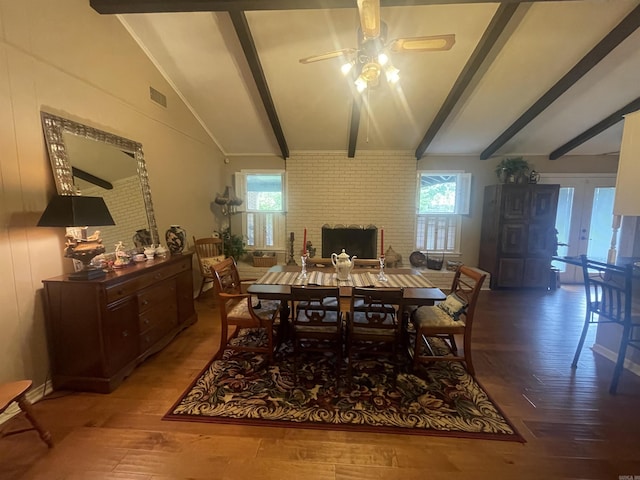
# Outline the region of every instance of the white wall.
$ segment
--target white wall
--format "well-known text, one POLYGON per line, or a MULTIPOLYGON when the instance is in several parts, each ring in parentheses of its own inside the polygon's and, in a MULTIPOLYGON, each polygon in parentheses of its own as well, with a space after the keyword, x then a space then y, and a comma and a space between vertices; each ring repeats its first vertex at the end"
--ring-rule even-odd
POLYGON ((139 142, 143 145, 160 236, 172 224, 182 224, 190 235, 209 235, 216 219, 208 206, 222 185, 223 157, 213 142, 114 16, 101 16, 89 7, 89 0, 0 0, 0 309, 0 382, 30 377, 36 386, 43 384, 49 368, 40 280, 72 270, 71 260, 62 257, 64 230, 34 227, 55 189, 40 122, 40 111, 45 110, 139 142), (161 107, 148 99, 150 85, 168 96, 168 108, 161 107))

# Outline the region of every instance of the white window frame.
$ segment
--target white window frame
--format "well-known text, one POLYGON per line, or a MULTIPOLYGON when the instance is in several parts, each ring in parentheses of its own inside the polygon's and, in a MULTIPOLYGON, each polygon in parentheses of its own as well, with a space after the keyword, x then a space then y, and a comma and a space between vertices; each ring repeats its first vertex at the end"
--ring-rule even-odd
POLYGON ((452 255, 461 255, 460 247, 462 216, 469 214, 470 198, 471 174, 463 171, 419 170, 417 174, 417 182, 415 203, 416 207, 415 241, 417 250, 430 251, 452 255), (448 175, 457 177, 456 199, 454 213, 442 213, 436 212, 420 213, 420 197, 421 179, 423 175, 436 176, 448 175))
POLYGON ((241 214, 242 224, 242 232, 246 242, 247 250, 276 251, 286 251, 286 237, 285 233, 286 225, 286 210, 287 200, 286 196, 287 184, 286 172, 282 170, 266 170, 249 169, 234 173, 236 195, 245 201, 237 210, 241 214), (270 211, 258 211, 249 209, 246 200, 247 196, 247 175, 280 175, 282 179, 282 210, 270 211), (268 245, 269 231, 271 231, 273 243, 268 245), (255 225, 253 235, 249 230, 251 224, 255 225))

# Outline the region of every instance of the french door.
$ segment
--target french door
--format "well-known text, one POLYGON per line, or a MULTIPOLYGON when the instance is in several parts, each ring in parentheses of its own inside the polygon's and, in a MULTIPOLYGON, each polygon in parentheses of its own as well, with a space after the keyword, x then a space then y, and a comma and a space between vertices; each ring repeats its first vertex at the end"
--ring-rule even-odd
MULTIPOLYGON (((595 260, 606 261, 612 237, 613 206, 616 178, 616 174, 541 174, 540 182, 550 184, 560 184, 558 207, 556 219, 556 228, 558 235, 558 255, 563 256, 578 256, 584 254, 595 260)), ((582 283, 582 273, 580 268, 560 262, 554 262, 553 266, 560 270, 560 280, 564 283, 582 283)))

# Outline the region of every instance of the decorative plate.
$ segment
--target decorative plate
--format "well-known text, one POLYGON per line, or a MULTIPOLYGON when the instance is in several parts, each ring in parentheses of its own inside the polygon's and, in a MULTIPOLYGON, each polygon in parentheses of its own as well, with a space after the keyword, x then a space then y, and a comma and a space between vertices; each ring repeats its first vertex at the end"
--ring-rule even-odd
POLYGON ((426 264, 427 259, 425 255, 421 252, 419 251, 415 251, 410 254, 410 255, 409 259, 412 266, 417 267, 425 266, 426 264))

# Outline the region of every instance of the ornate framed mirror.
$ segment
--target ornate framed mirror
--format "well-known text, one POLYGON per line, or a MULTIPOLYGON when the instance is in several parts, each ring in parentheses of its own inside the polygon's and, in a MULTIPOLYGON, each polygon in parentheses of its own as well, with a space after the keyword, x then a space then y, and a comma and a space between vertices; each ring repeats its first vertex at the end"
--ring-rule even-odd
POLYGON ((152 202, 147 170, 141 144, 137 142, 64 118, 45 112, 41 112, 42 125, 58 193, 62 195, 73 195, 100 196, 104 199, 117 225, 99 228, 107 252, 113 251, 116 243, 122 241, 126 247, 133 247, 133 238, 138 230, 147 230, 151 235, 152 243, 159 244, 159 237, 152 202))

